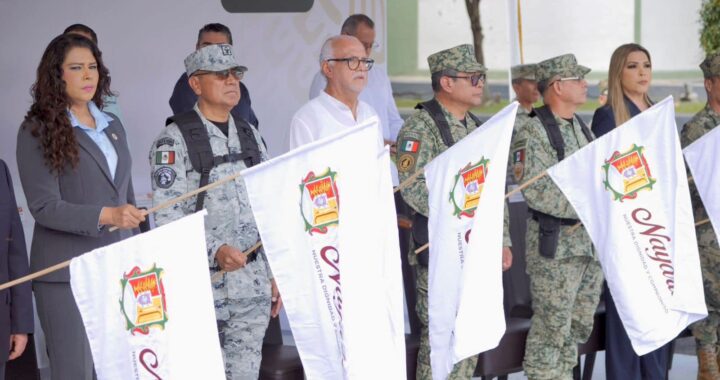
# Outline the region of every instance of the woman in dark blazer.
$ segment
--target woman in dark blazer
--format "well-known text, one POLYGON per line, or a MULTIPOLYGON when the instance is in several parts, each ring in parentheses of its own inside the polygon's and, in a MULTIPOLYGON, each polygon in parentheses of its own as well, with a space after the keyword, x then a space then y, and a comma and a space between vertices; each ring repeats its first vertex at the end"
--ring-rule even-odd
MULTIPOLYGON (((649 52, 644 47, 633 43, 620 46, 614 52, 611 58, 608 76, 608 96, 607 103, 595 111, 592 122, 592 131, 598 138, 653 105, 648 93, 652 77, 652 66, 649 52)), ((636 355, 621 321, 609 290, 606 285, 605 290, 606 314, 606 375, 609 380, 620 379, 624 380, 665 379, 670 343, 654 351, 642 356, 636 355)))
MULTIPOLYGON (((37 271, 131 236, 133 231, 144 218, 144 213, 133 206, 135 202, 131 179, 131 160, 124 129, 115 116, 101 112, 103 96, 110 94, 110 78, 95 44, 83 36, 68 34, 57 37, 47 46, 37 70, 37 79, 32 88, 33 102, 17 134, 17 160, 21 180, 30 211, 35 220, 30 262, 32 272, 37 271), (108 231, 112 226, 120 228, 113 232, 108 231)), ((33 284, 41 326, 45 333, 53 379, 91 379, 95 377, 91 353, 81 318, 70 289, 68 268, 40 277, 33 284)))

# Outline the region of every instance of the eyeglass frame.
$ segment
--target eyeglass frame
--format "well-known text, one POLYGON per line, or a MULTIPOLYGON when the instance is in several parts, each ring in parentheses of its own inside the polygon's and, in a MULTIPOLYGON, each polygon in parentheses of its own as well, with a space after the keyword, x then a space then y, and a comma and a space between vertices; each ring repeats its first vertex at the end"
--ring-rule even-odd
POLYGON ((551 82, 547 85, 548 88, 554 84, 554 83, 568 81, 580 81, 585 80, 585 79, 584 75, 578 75, 576 76, 559 78, 551 82))
POLYGON ((364 58, 353 56, 352 57, 338 58, 327 58, 323 60, 329 62, 346 62, 348 68, 352 71, 368 71, 374 66, 375 60, 370 58, 364 58), (361 61, 368 67, 364 70, 359 70, 361 61), (351 65, 351 60, 357 60, 357 65, 353 68, 351 65))
POLYGON ((477 87, 480 82, 485 83, 486 83, 487 76, 485 73, 473 74, 468 76, 448 75, 444 75, 451 78, 460 79, 469 79, 470 81, 471 86, 476 87, 477 87))
POLYGON ((378 49, 380 46, 380 44, 378 42, 374 41, 370 44, 366 44, 361 41, 362 44, 365 49, 368 50, 378 49))
POLYGON ((244 75, 247 70, 240 67, 233 67, 235 68, 224 69, 226 70, 214 71, 198 70, 194 72, 191 76, 199 75, 197 76, 203 75, 214 74, 217 79, 225 81, 228 79, 232 72, 234 72, 233 76, 236 80, 241 81, 244 77, 244 75))

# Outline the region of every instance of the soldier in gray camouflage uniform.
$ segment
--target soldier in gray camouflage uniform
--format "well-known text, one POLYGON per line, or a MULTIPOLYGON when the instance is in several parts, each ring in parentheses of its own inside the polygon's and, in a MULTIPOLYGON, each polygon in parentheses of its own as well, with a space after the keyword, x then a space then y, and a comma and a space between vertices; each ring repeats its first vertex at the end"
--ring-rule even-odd
MULTIPOLYGON (((476 61, 472 45, 461 45, 431 55, 427 58, 432 76, 432 85, 436 99, 448 124, 454 141, 458 141, 477 128, 476 124, 467 113, 472 106, 477 106, 481 104, 486 71, 485 67, 476 61)), ((430 161, 448 148, 443 141, 438 128, 427 110, 421 109, 405 121, 399 133, 398 139, 397 160, 400 180, 403 181, 425 166, 430 161)), ((417 362, 417 378, 421 380, 432 379, 428 333, 428 268, 418 264, 414 250, 409 252, 409 262, 416 267, 417 281, 417 304, 416 309, 422 325, 420 349, 417 362)), ((401 191, 403 198, 415 212, 427 217, 428 213, 428 193, 424 175, 421 175, 401 191)), ((448 379, 471 379, 476 366, 477 355, 456 364, 448 379)), ((509 233, 505 233, 503 259, 503 270, 509 268, 512 261, 509 233)))
MULTIPOLYGON (((281 304, 269 266, 263 252, 258 252, 255 257, 241 253, 257 243, 259 238, 243 179, 239 178, 208 191, 203 204, 208 213, 205 221, 208 261, 211 273, 225 271, 221 279, 213 284, 214 301, 227 379, 257 379, 259 373, 262 343, 271 312, 271 295, 274 301, 272 313, 275 317, 281 304)), ((241 145, 234 120, 229 111, 238 103, 240 96, 239 83, 245 68, 237 64, 230 45, 210 45, 191 54, 184 60, 191 87, 199 97, 194 109, 207 130, 213 155, 220 156, 241 152, 241 145)), ((150 162, 152 169, 153 205, 157 205, 198 188, 201 174, 193 170, 186 143, 177 124, 173 122, 161 132, 151 147, 150 162)), ((158 226, 195 212, 196 196, 154 213, 158 226)), ((246 168, 245 162, 241 160, 218 164, 210 171, 210 183, 237 173, 246 168)), ((254 136, 263 160, 268 159, 258 131, 253 127, 254 136)))
MULTIPOLYGON (((696 228, 707 308, 709 313, 706 319, 696 322, 691 326, 697 345, 699 368, 698 379, 720 379, 718 341, 718 337, 720 326, 720 248, 711 223, 704 223, 696 228)), ((707 94, 707 103, 704 109, 695 115, 689 122, 685 124, 681 132, 681 143, 683 148, 689 145, 720 124, 720 53, 708 56, 700 65, 704 75, 704 83, 707 94)), ((696 223, 709 218, 703 206, 695 185, 692 181, 690 185, 696 223)))
MULTIPOLYGON (((577 228, 571 233, 567 232, 577 221, 577 214, 560 190, 547 175, 522 190, 533 218, 528 220, 526 239, 527 271, 531 281, 533 315, 525 353, 524 369, 529 379, 572 379, 572 369, 577 363, 577 345, 586 341, 592 330, 595 310, 598 304, 603 279, 602 272, 589 236, 583 227, 577 228), (556 221, 559 229, 558 243, 553 258, 540 255, 540 223, 535 219, 556 221)), ((565 147, 565 158, 589 142, 579 124, 575 110, 586 101, 587 84, 583 78, 591 69, 578 65, 574 56, 569 54, 539 62, 536 74, 539 89, 559 128, 565 147)), ((559 161, 557 155, 539 118, 533 116, 513 137, 511 156, 519 158, 512 163, 519 184, 534 177, 559 161)))

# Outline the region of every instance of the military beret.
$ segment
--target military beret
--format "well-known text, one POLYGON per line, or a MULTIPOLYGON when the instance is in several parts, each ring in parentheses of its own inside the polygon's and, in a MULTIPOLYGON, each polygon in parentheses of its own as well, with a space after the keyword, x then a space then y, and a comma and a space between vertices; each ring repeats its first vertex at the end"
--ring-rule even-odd
POLYGON ((430 55, 427 59, 431 73, 439 72, 443 70, 450 69, 460 72, 464 72, 473 73, 477 72, 486 73, 486 68, 476 60, 473 46, 469 44, 464 44, 448 49, 440 51, 430 55))
POLYGON ((239 68, 246 72, 247 67, 239 65, 236 60, 231 45, 227 44, 216 44, 209 45, 195 51, 185 58, 184 62, 186 69, 187 75, 190 76, 198 70, 209 71, 221 71, 233 68, 239 68))
POLYGON ((702 71, 705 78, 709 78, 717 76, 720 76, 720 52, 718 52, 707 56, 703 62, 699 66, 702 71))

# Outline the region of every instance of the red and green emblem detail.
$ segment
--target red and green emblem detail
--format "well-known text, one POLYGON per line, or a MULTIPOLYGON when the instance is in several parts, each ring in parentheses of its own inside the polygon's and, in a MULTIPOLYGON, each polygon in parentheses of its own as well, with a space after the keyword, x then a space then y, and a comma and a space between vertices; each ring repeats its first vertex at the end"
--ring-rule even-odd
POLYGON ((650 168, 643 153, 644 148, 633 144, 632 148, 623 153, 615 151, 610 158, 605 161, 602 167, 605 177, 603 183, 606 190, 610 191, 614 200, 622 202, 626 199, 636 199, 638 191, 645 190, 652 190, 653 185, 657 182, 656 179, 652 178, 650 168))
POLYGON ((134 335, 135 333, 148 334, 152 327, 163 329, 168 320, 167 315, 166 302, 162 278, 163 269, 159 268, 154 264, 150 270, 143 271, 137 266, 133 268, 120 279, 121 289, 120 309, 126 321, 126 329, 134 335))
POLYGON ((483 157, 480 161, 474 164, 469 163, 458 172, 454 178, 454 184, 449 197, 450 202, 453 204, 453 216, 460 218, 465 217, 472 218, 478 205, 487 175, 488 171, 489 160, 483 157))
POLYGON ((337 173, 328 168, 322 175, 316 175, 312 171, 308 173, 299 186, 301 194, 300 209, 304 222, 306 231, 311 235, 314 233, 326 234, 329 227, 338 225, 339 221, 339 199, 336 178, 337 173))

